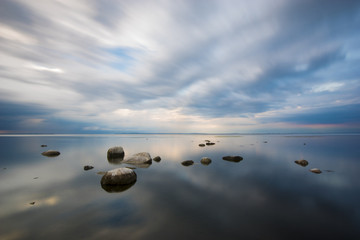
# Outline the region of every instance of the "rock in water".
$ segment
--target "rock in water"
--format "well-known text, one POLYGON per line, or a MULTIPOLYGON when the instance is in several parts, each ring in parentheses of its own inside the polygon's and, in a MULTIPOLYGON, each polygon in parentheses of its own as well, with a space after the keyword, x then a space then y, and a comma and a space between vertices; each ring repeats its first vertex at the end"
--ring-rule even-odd
POLYGON ((158 162, 162 161, 161 160, 160 156, 157 156, 153 158, 154 161, 158 162))
POLYGON ((51 157, 55 157, 61 154, 59 153, 61 152, 54 150, 47 150, 49 151, 42 152, 43 157, 44 156, 51 157))
POLYGON ((124 158, 125 153, 124 152, 123 148, 120 146, 114 146, 116 147, 112 147, 108 149, 107 153, 107 157, 110 158, 124 158))
POLYGON ((141 152, 141 153, 134 154, 134 155, 124 160, 123 163, 134 164, 132 165, 143 164, 150 164, 152 163, 152 159, 149 153, 145 152, 141 152))
POLYGON ((205 165, 209 165, 212 161, 211 159, 207 157, 203 157, 201 160, 201 164, 205 165))
POLYGON ((295 163, 304 167, 308 165, 308 161, 303 159, 301 160, 295 160, 295 163))
POLYGON ((206 142, 206 145, 210 146, 211 145, 215 145, 215 143, 211 142, 206 142))
POLYGON ((40 146, 42 147, 46 147, 48 146, 44 144, 42 145, 40 146))
POLYGON ((239 162, 244 159, 242 158, 244 157, 239 156, 225 156, 224 155, 223 160, 234 162, 239 162))
POLYGON ((201 144, 203 143, 199 144, 199 147, 205 147, 205 144, 201 144))
POLYGON ((127 185, 136 182, 137 178, 137 177, 136 173, 132 170, 128 168, 118 168, 109 171, 105 173, 101 179, 101 185, 127 185))
POLYGON ((190 160, 185 160, 187 161, 183 161, 181 164, 184 166, 189 166, 194 164, 194 161, 190 160))
POLYGON ((308 170, 314 173, 318 174, 322 173, 322 171, 316 168, 311 168, 313 169, 308 170))
POLYGON ((84 165, 84 169, 85 171, 95 168, 93 166, 86 165, 85 167, 84 165))

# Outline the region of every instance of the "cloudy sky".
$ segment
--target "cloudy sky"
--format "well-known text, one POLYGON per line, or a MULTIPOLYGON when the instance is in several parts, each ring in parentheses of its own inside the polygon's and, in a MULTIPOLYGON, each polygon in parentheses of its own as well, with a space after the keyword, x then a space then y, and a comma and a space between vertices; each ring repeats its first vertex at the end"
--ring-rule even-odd
POLYGON ((133 132, 156 133, 233 133, 272 132, 360 132, 360 1, 340 0, 171 0, 102 0, 35 0, 0 0, 0 133, 129 133, 133 132))

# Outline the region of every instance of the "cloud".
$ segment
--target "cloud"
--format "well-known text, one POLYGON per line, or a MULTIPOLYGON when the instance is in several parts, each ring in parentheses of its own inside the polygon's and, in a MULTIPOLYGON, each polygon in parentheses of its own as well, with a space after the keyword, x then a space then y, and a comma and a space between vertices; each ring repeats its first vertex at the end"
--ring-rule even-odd
POLYGON ((129 2, 110 0, 100 3, 96 1, 42 1, 36 4, 30 1, 1 1, 0 50, 0 98, 2 102, 47 109, 47 116, 31 116, 35 119, 55 119, 70 122, 84 130, 108 129, 125 131, 124 127, 141 131, 171 131, 199 129, 201 124, 210 126, 207 121, 217 122, 214 132, 248 130, 248 123, 261 125, 260 117, 275 113, 280 120, 283 113, 299 106, 306 110, 315 102, 318 109, 359 104, 357 91, 360 82, 359 57, 359 34, 357 30, 360 19, 360 4, 356 1, 339 2, 335 1, 273 1, 270 5, 267 1, 259 0, 250 2, 226 1, 133 1, 129 2), (115 113, 120 109, 128 109, 128 115, 115 113), (165 118, 173 113, 182 116, 175 119, 165 118), (230 123, 225 119, 239 119, 238 124, 230 123), (145 121, 147 115, 152 117, 151 121, 145 121))

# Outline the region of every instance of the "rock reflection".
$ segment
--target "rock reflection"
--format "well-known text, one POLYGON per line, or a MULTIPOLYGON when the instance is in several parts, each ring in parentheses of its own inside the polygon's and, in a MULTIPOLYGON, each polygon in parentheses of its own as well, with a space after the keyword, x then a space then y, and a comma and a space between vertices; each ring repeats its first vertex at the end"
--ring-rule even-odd
POLYGON ((107 158, 108 162, 111 164, 117 165, 122 163, 122 162, 124 158, 124 156, 120 157, 122 156, 119 157, 118 155, 117 157, 111 156, 108 155, 107 158))
POLYGON ((113 185, 105 184, 101 184, 101 186, 106 192, 111 193, 116 193, 123 192, 127 190, 133 186, 134 184, 135 186, 136 181, 130 184, 122 185, 113 185))

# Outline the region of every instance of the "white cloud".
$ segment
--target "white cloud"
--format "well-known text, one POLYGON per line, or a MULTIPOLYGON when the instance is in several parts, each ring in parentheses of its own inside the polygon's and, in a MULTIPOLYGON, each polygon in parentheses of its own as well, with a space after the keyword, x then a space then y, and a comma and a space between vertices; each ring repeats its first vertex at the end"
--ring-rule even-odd
POLYGON ((315 93, 326 92, 332 92, 336 91, 340 89, 344 86, 344 84, 340 82, 328 82, 330 83, 326 83, 314 86, 311 91, 315 93))

